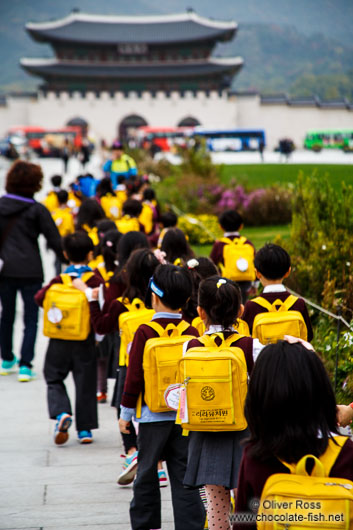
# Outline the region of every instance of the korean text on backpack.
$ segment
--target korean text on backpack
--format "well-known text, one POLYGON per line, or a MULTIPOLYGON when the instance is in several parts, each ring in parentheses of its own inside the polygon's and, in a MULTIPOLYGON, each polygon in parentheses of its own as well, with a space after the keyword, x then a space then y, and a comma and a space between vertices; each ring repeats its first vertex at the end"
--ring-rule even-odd
POLYGON ((150 339, 146 342, 143 359, 143 365, 145 388, 144 400, 149 408, 152 412, 165 412, 170 411, 165 402, 164 395, 167 387, 177 382, 178 362, 182 358, 183 350, 183 343, 196 337, 189 335, 183 335, 183 332, 187 330, 190 324, 182 320, 177 326, 170 323, 165 329, 159 324, 151 321, 148 325, 158 334, 158 337, 150 339))
POLYGON ((237 282, 242 281, 254 281, 256 277, 254 263, 254 256, 255 252, 253 246, 246 242, 246 238, 242 236, 242 237, 232 239, 226 238, 222 238, 220 241, 225 244, 223 250, 223 259, 224 265, 220 264, 221 271, 223 276, 229 279, 237 282))
MULTIPOLYGON (((61 274, 62 283, 54 283, 47 291, 43 302, 44 316, 43 334, 50 338, 65 340, 82 341, 87 339, 91 329, 89 304, 85 294, 72 286, 72 279, 70 275, 66 274, 61 274)), ((85 283, 94 273, 88 272, 82 275, 82 279, 85 283)))
POLYGON ((252 336, 254 338, 258 338, 262 344, 276 343, 279 340, 283 340, 284 335, 291 335, 302 339, 307 340, 307 328, 303 316, 299 311, 291 310, 290 309, 298 299, 296 296, 290 295, 284 302, 279 299, 272 303, 261 296, 251 300, 267 310, 258 314, 254 317, 252 336))
POLYGON ((262 494, 258 513, 256 519, 258 530, 283 530, 287 529, 294 530, 318 529, 325 530, 343 529, 347 530, 353 528, 353 482, 346 479, 329 477, 332 468, 347 438, 342 436, 336 436, 330 440, 326 452, 318 458, 309 454, 302 457, 297 464, 282 463, 290 469, 290 474, 283 473, 273 474, 267 479, 262 494), (311 459, 315 461, 311 475, 306 471, 306 462, 311 459))
POLYGON ((119 366, 128 366, 129 362, 129 354, 131 346, 135 333, 140 325, 149 323, 155 312, 153 309, 146 309, 144 303, 136 297, 130 304, 128 300, 119 297, 118 300, 129 310, 121 314, 119 318, 120 348, 119 353, 119 366))
POLYGON ((244 407, 247 390, 247 366, 243 350, 230 345, 243 336, 234 334, 224 341, 223 334, 203 335, 198 340, 206 346, 189 349, 179 362, 179 382, 184 384, 186 389, 186 403, 185 408, 186 416, 180 418, 183 429, 194 431, 242 431, 248 426, 244 414, 244 407), (219 347, 215 341, 216 337, 220 337, 222 341, 219 347))

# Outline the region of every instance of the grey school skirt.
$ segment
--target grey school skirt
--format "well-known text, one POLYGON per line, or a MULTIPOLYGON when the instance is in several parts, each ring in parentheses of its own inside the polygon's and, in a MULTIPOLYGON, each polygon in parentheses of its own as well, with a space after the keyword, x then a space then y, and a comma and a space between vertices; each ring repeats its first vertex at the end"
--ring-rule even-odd
POLYGON ((232 489, 237 487, 238 477, 243 450, 243 446, 242 441, 247 438, 249 433, 247 429, 243 431, 221 432, 191 432, 189 435, 189 443, 187 468, 184 480, 185 487, 200 487, 207 484, 221 486, 232 489))

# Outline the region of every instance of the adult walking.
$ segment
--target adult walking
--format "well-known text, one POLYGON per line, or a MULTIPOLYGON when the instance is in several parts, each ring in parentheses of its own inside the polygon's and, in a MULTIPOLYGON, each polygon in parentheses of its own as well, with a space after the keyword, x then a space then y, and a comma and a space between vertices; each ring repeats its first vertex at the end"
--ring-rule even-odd
POLYGON ((2 308, 0 324, 0 335, 1 361, 0 375, 6 375, 15 370, 19 361, 18 381, 30 381, 33 376, 32 369, 32 363, 37 330, 38 312, 38 307, 34 301, 34 295, 41 288, 43 280, 43 270, 38 243, 39 234, 43 234, 46 239, 48 247, 55 251, 59 259, 64 260, 61 247, 61 239, 56 226, 47 208, 34 200, 34 194, 40 190, 42 186, 43 174, 40 166, 20 160, 19 159, 12 166, 7 174, 5 188, 7 193, 0 198, 0 297, 2 308), (13 352, 13 330, 16 307, 16 297, 18 290, 21 294, 24 305, 24 332, 19 360, 13 352))

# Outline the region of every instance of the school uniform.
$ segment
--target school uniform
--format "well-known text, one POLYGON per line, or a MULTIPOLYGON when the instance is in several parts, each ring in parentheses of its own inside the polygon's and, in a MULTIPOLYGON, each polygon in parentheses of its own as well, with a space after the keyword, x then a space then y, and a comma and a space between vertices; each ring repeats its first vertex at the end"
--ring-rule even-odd
MULTIPOLYGON (((265 286, 261 295, 261 296, 272 304, 278 299, 284 302, 290 295, 283 284, 273 284, 265 286)), ((266 309, 258 304, 254 301, 251 300, 246 303, 242 317, 242 319, 248 323, 250 333, 252 333, 253 323, 256 315, 267 311, 266 309)), ((313 338, 313 332, 310 319, 306 305, 303 299, 299 298, 290 309, 301 313, 305 322, 307 329, 309 343, 313 338)))
MULTIPOLYGON (((280 462, 277 458, 273 457, 265 461, 260 461, 255 458, 250 456, 250 444, 245 447, 240 470, 237 495, 236 498, 236 512, 244 513, 245 512, 254 513, 251 509, 250 503, 255 499, 260 499, 265 483, 270 476, 276 473, 290 473, 289 469, 280 462)), ((344 445, 337 458, 335 463, 331 469, 329 476, 343 478, 353 481, 353 443, 349 438, 344 445)), ((239 524, 233 526, 234 530, 256 530, 256 524, 239 524)))
MULTIPOLYGON (((71 405, 64 382, 69 373, 72 373, 75 385, 76 400, 75 405, 75 419, 77 431, 90 430, 98 428, 96 391, 97 385, 96 353, 94 332, 92 330, 86 340, 78 341, 56 339, 50 338, 44 364, 44 375, 47 385, 47 396, 50 419, 56 419, 58 415, 64 412, 72 415, 71 405)), ((62 277, 58 276, 36 293, 35 300, 38 305, 42 306, 46 292, 50 286, 56 283, 62 283, 62 277)), ((93 288, 97 287, 101 284, 101 280, 96 274, 86 281, 88 287, 93 288)))
MULTIPOLYGON (((224 265, 223 251, 226 244, 220 240, 216 240, 213 246, 211 251, 210 258, 217 266, 220 264, 224 265)), ((239 287, 242 295, 242 303, 245 304, 248 296, 248 292, 251 286, 252 281, 240 281, 236 282, 239 287)), ((231 240, 238 239, 242 236, 238 231, 234 232, 225 232, 223 237, 231 240)), ((250 245, 255 249, 254 245, 250 240, 246 239, 245 243, 250 245)))
MULTIPOLYGON (((205 514, 202 502, 197 490, 188 490, 183 487, 183 481, 186 468, 188 439, 182 436, 181 426, 175 424, 176 413, 174 411, 158 413, 152 413, 143 401, 139 421, 138 446, 138 466, 133 488, 134 495, 130 505, 130 517, 132 530, 148 530, 152 528, 161 528, 161 505, 157 467, 159 460, 166 460, 172 491, 172 498, 174 517, 175 530, 202 530, 204 526, 205 514)), ((143 360, 144 350, 147 340, 159 335, 148 325, 143 324, 138 329, 135 335, 130 352, 129 365, 122 398, 121 413, 121 418, 129 422, 134 416, 138 398, 140 394, 144 395, 144 383, 143 360)), ((181 315, 173 313, 156 313, 152 319, 164 328, 170 323, 177 325, 181 320, 181 315)), ((198 331, 190 325, 183 334, 198 337, 198 331)))
MULTIPOLYGON (((189 487, 196 488, 206 485, 213 485, 222 486, 228 489, 232 489, 237 487, 238 476, 242 454, 242 442, 248 435, 248 429, 242 431, 206 432, 191 431, 189 435, 189 448, 187 468, 184 480, 184 484, 189 487)), ((263 347, 258 340, 250 337, 243 337, 231 344, 243 350, 249 376, 252 371, 256 359, 263 347)), ((188 342, 186 349, 205 347, 203 343, 196 339, 188 342)), ((206 334, 223 332, 222 326, 212 325, 206 334)), ((224 331, 224 338, 237 334, 237 332, 224 331)), ((216 337, 216 342, 221 343, 221 339, 216 337)))

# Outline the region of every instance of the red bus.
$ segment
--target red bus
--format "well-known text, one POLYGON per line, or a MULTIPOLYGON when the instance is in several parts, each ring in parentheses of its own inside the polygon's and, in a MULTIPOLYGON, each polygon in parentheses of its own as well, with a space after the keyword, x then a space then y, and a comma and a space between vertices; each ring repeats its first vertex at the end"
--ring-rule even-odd
POLYGON ((32 126, 14 126, 9 129, 8 134, 9 138, 16 136, 26 139, 28 147, 34 151, 40 156, 60 156, 66 140, 68 139, 74 150, 79 150, 82 145, 82 133, 80 127, 70 126, 56 129, 54 128, 47 128, 32 126))
POLYGON ((141 126, 136 131, 137 144, 141 147, 146 148, 152 144, 158 147, 162 151, 169 151, 173 150, 173 147, 177 145, 185 146, 186 142, 186 137, 189 136, 193 129, 193 127, 159 127, 141 126))

